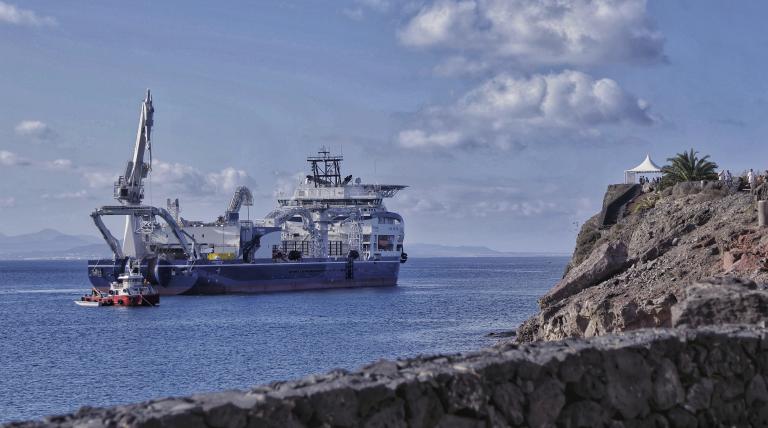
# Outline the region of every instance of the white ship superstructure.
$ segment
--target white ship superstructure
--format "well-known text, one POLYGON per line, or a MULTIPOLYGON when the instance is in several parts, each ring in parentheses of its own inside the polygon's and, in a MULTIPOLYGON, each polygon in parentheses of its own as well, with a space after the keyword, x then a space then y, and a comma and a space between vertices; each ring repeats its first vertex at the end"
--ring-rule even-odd
POLYGON ((408 186, 396 185, 362 184, 360 178, 353 179, 351 175, 341 179, 340 167, 343 157, 331 155, 325 148, 316 155, 308 158, 312 173, 297 186, 291 198, 278 198, 279 208, 267 215, 264 224, 268 226, 282 225, 280 250, 285 254, 295 250, 316 258, 346 256, 352 251, 364 260, 386 257, 400 257, 403 253, 404 227, 402 217, 386 209, 382 199, 395 196, 397 192, 408 186))

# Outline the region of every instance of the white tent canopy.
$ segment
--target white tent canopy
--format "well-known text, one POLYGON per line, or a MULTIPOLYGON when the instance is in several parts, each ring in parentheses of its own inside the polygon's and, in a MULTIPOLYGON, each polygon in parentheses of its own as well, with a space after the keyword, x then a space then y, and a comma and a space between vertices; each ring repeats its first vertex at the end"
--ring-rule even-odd
POLYGON ((635 167, 631 169, 625 171, 625 183, 630 184, 635 183, 637 174, 662 174, 662 169, 651 160, 650 155, 646 155, 645 160, 635 167))

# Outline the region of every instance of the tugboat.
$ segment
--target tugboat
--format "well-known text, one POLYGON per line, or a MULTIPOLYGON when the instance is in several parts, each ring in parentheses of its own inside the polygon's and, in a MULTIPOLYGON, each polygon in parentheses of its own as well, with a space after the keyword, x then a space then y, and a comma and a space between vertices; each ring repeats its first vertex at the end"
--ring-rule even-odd
POLYGON ((148 283, 140 272, 139 263, 133 263, 129 261, 125 272, 118 276, 118 281, 112 282, 110 285, 109 291, 105 293, 93 288, 91 294, 83 296, 75 303, 80 306, 94 307, 99 306, 123 306, 127 307, 146 306, 155 306, 159 305, 159 293, 148 283))

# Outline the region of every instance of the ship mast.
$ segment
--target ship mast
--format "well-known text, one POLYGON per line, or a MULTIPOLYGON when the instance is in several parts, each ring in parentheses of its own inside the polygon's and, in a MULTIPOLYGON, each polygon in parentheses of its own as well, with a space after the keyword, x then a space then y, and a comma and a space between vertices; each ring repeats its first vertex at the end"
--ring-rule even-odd
POLYGON ((340 166, 343 157, 336 155, 330 155, 330 152, 323 146, 316 156, 310 156, 306 159, 311 165, 312 175, 308 175, 307 179, 311 181, 315 187, 337 187, 342 185, 340 166))

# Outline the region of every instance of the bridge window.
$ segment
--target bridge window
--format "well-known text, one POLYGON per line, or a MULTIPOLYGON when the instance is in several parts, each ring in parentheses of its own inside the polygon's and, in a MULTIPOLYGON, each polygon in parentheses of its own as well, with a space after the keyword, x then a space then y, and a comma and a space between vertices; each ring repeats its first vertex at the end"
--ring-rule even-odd
POLYGON ((394 249, 395 235, 379 235, 377 243, 378 249, 382 251, 393 251, 394 249))
POLYGON ((400 220, 396 218, 390 217, 380 217, 379 220, 379 224, 400 224, 400 220))

